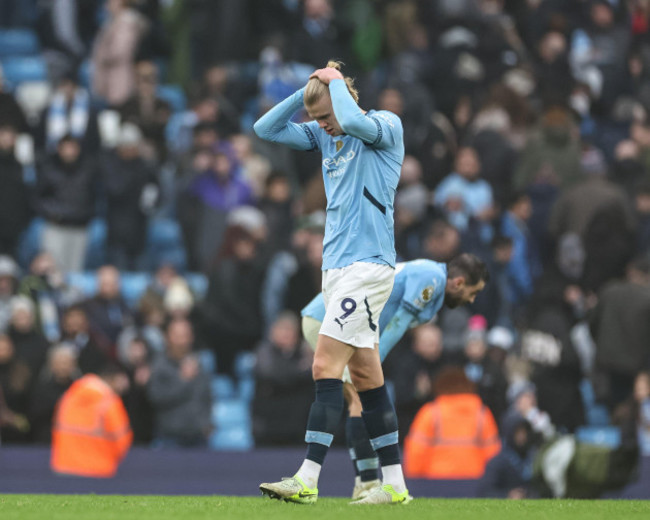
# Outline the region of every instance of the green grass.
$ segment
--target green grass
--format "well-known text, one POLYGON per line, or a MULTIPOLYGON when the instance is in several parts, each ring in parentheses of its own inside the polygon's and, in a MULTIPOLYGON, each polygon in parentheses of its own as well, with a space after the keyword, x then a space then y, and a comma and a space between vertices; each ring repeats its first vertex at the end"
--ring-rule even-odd
POLYGON ((465 499, 417 499, 406 506, 386 506, 350 507, 345 499, 322 498, 315 505, 305 506, 284 503, 263 498, 214 496, 208 497, 62 495, 0 495, 0 520, 102 520, 107 519, 130 520, 239 519, 260 518, 264 520, 314 520, 334 518, 338 520, 406 520, 410 519, 461 520, 621 520, 650 518, 650 501, 624 501, 526 500, 520 501, 465 499))

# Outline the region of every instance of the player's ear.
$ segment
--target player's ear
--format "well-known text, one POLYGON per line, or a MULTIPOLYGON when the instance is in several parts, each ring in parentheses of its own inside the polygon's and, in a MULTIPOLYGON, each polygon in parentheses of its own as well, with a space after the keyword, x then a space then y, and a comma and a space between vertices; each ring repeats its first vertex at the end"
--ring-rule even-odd
POLYGON ((465 287, 466 283, 465 278, 461 276, 457 276, 452 279, 452 282, 454 289, 459 290, 463 289, 465 287))

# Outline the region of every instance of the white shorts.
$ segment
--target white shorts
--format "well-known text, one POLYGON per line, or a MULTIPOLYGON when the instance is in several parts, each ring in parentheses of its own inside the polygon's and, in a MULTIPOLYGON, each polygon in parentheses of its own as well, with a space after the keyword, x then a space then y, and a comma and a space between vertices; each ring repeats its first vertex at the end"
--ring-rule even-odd
POLYGON ((372 348, 379 343, 379 317, 392 291, 396 271, 389 265, 364 262, 356 262, 343 268, 323 271, 322 288, 326 311, 319 333, 358 348, 372 348))

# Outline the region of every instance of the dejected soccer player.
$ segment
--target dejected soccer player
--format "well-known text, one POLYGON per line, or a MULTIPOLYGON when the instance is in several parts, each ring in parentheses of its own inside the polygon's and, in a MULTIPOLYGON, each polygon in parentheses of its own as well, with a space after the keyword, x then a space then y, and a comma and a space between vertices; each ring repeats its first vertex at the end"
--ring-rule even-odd
MULTIPOLYGON (((461 254, 447 264, 425 259, 420 259, 397 264, 393 289, 379 319, 380 336, 379 343, 380 358, 382 362, 408 329, 431 321, 444 304, 452 308, 472 302, 489 280, 489 274, 485 265, 479 258, 471 254, 461 254)), ((363 423, 359 397, 351 381, 349 374, 346 369, 343 376, 344 394, 349 413, 346 426, 347 443, 356 474, 352 499, 364 498, 382 483, 378 479, 378 460, 363 423)), ((303 332, 306 340, 315 349, 319 330, 326 314, 324 300, 321 292, 301 311, 303 332)))
POLYGON ((327 67, 314 71, 306 86, 274 107, 255 123, 255 132, 263 139, 286 144, 294 149, 320 151, 327 203, 322 286, 326 311, 319 334, 313 365, 315 399, 309 414, 305 439, 308 445, 306 458, 294 477, 277 482, 260 484, 261 491, 270 497, 298 503, 314 503, 318 495, 317 485, 321 467, 341 417, 344 405, 342 377, 346 364, 362 404, 364 423, 382 466, 383 485, 355 504, 398 504, 410 501, 403 475, 398 444, 397 417, 385 387, 379 354, 379 317, 393 287, 395 259, 393 223, 393 204, 404 154, 402 123, 396 115, 387 111, 364 111, 358 105, 358 95, 350 78, 343 78, 338 62, 329 62, 327 67), (290 120, 303 105, 313 122, 297 124, 290 120))

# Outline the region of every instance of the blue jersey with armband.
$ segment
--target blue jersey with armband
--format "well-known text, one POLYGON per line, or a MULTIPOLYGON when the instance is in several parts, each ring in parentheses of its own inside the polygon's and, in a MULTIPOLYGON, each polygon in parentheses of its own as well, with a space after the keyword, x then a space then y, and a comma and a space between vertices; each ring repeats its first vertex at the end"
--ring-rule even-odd
POLYGON ((316 121, 300 124, 291 123, 290 117, 303 106, 303 88, 281 102, 256 122, 255 131, 263 139, 283 143, 295 149, 322 151, 322 168, 327 201, 327 215, 323 249, 323 270, 345 267, 355 262, 362 261, 395 265, 393 203, 404 154, 402 121, 394 114, 387 111, 370 111, 364 114, 351 96, 344 81, 337 79, 330 82, 329 89, 335 116, 345 134, 334 137, 327 134, 316 121))
MULTIPOLYGON (((379 345, 381 360, 385 359, 388 354, 408 329, 430 321, 438 312, 443 305, 447 278, 447 268, 445 264, 425 259, 421 259, 397 264, 393 289, 379 319, 380 335, 379 345)), ((322 293, 320 293, 300 312, 303 317, 307 316, 322 322, 326 312, 322 293)))

